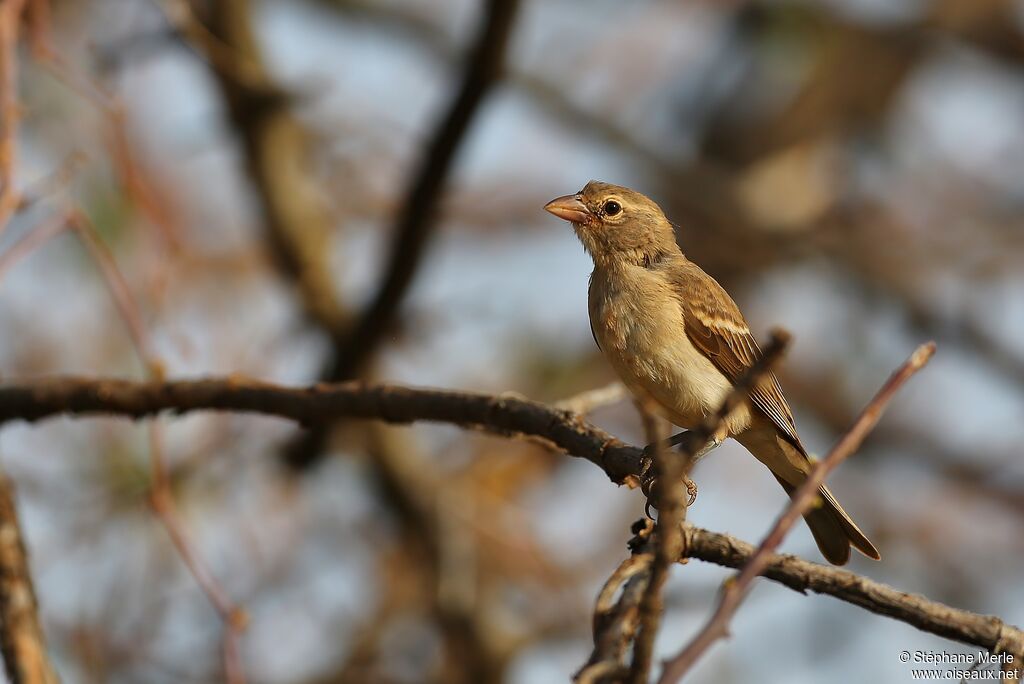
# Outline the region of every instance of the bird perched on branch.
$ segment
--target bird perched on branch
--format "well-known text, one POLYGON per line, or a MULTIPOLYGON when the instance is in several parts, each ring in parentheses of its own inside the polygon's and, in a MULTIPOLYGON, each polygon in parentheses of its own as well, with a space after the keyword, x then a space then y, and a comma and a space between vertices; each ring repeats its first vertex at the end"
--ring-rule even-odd
MULTIPOLYGON (((684 256, 675 240, 674 229, 661 210, 651 199, 630 189, 592 180, 578 193, 557 198, 546 205, 545 210, 570 223, 594 263, 589 290, 589 313, 594 339, 623 382, 641 402, 652 404, 672 423, 685 429, 697 428, 707 414, 715 412, 732 387, 761 352, 735 302, 716 281, 684 256)), ((790 496, 811 471, 812 463, 798 435, 793 416, 774 374, 767 374, 752 390, 747 401, 731 413, 711 442, 714 447, 729 436, 736 439, 770 470, 790 496)), ((849 560, 851 545, 873 560, 881 558, 877 550, 824 485, 819 489, 820 503, 803 516, 824 558, 840 566, 849 560)))

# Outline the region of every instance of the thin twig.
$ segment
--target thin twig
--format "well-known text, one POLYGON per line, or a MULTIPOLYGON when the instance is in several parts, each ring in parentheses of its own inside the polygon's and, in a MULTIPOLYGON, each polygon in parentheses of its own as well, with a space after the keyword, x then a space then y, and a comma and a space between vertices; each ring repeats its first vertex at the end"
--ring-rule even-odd
POLYGON ((838 442, 826 458, 814 467, 804 483, 796 490, 790 503, 761 543, 758 549, 735 579, 729 582, 723 593, 716 610, 705 626, 687 646, 665 664, 658 684, 672 684, 680 679, 715 641, 727 636, 729 622, 748 592, 752 582, 766 567, 772 554, 798 519, 813 505, 820 487, 829 473, 856 450, 877 423, 884 409, 896 392, 908 379, 925 365, 935 351, 935 343, 929 343, 919 347, 901 367, 897 369, 860 414, 850 429, 838 442))
MULTIPOLYGON (((197 583, 217 612, 225 627, 223 642, 223 656, 226 681, 230 684, 244 684, 245 679, 238 654, 237 641, 248 620, 245 610, 231 603, 223 589, 201 560, 189 541, 175 505, 165 460, 161 425, 158 419, 150 422, 148 429, 153 483, 150 493, 150 502, 155 515, 167 532, 175 548, 197 583)), ((134 346, 149 376, 155 381, 163 380, 165 366, 153 350, 153 345, 143 321, 140 309, 114 259, 85 215, 77 211, 70 214, 70 224, 94 260, 129 332, 134 346)))
POLYGON ((640 618, 640 603, 647 591, 654 555, 652 540, 655 525, 645 517, 633 525, 634 536, 629 545, 631 555, 616 569, 605 583, 596 600, 593 617, 594 648, 587 661, 574 677, 575 684, 596 684, 613 681, 622 681, 629 676, 629 668, 625 665, 630 643, 635 640, 640 618))
POLYGON ((5 252, 0 257, 0 279, 4 276, 11 268, 41 245, 70 228, 69 214, 60 214, 38 225, 21 237, 5 252))
POLYGON ((98 235, 94 227, 85 215, 79 211, 75 211, 70 216, 71 226, 99 269, 104 281, 127 328, 133 344, 147 372, 155 379, 163 379, 163 365, 155 355, 138 307, 134 300, 127 282, 119 270, 113 257, 98 235))
POLYGON ((663 610, 663 589, 671 568, 679 558, 683 550, 682 525, 686 518, 687 504, 686 490, 683 484, 686 468, 693 453, 675 454, 662 441, 667 434, 662 428, 670 427, 641 405, 641 414, 645 427, 645 440, 654 446, 653 467, 657 475, 652 495, 658 502, 658 516, 651 541, 652 551, 647 580, 637 607, 637 625, 628 680, 638 684, 646 681, 650 668, 654 642, 658 631, 663 610))
POLYGON ((657 438, 648 440, 655 445, 654 466, 657 477, 652 494, 658 505, 658 519, 654 539, 654 559, 650 571, 650 578, 639 606, 639 625, 636 636, 629 679, 635 684, 644 684, 648 679, 653 651, 663 609, 662 592, 671 568, 683 551, 682 524, 685 520, 687 505, 685 482, 691 469, 695 455, 720 429, 734 409, 747 399, 750 391, 771 370, 771 366, 781 357, 790 341, 789 334, 781 330, 775 330, 768 345, 752 366, 745 372, 726 396, 718 410, 706 416, 697 430, 687 434, 681 454, 674 454, 657 438))

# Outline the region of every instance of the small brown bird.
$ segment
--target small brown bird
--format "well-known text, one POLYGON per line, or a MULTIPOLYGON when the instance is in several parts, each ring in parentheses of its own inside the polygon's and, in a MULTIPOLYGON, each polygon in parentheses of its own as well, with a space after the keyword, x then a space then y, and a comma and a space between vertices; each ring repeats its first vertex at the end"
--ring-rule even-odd
MULTIPOLYGON (((544 209, 570 223, 594 263, 589 290, 589 313, 594 339, 623 382, 639 400, 656 405, 673 424, 686 429, 696 428, 707 414, 716 411, 734 384, 761 352, 736 304, 716 281, 684 256, 677 244, 673 227, 653 200, 630 189, 592 180, 581 192, 554 199, 544 209)), ((712 442, 716 445, 731 435, 768 468, 790 496, 806 477, 813 466, 798 435, 793 417, 775 375, 768 375, 750 394, 749 401, 731 414, 712 442)), ((851 545, 873 560, 881 556, 824 485, 819 489, 821 504, 803 516, 825 559, 840 566, 849 560, 851 545)))

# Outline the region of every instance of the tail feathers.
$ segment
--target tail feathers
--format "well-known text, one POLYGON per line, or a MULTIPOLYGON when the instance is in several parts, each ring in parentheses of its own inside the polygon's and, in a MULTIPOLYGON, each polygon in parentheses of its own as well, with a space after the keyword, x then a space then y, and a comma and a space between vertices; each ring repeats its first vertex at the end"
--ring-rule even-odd
MULTIPOLYGON (((819 490, 821 504, 810 509, 804 516, 806 522, 823 556, 833 565, 844 565, 849 561, 851 545, 866 556, 875 560, 880 560, 880 555, 877 549, 852 520, 835 498, 827 486, 822 485, 819 490)), ((788 494, 792 496, 796 488, 777 478, 788 494)))

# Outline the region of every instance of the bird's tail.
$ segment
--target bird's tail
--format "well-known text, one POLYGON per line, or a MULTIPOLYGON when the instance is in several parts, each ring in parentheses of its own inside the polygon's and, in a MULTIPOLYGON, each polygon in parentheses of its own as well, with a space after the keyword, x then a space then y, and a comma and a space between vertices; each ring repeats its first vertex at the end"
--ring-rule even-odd
MULTIPOLYGON (((823 556, 833 565, 845 565, 849 559, 851 545, 868 557, 877 560, 881 559, 878 550, 853 521, 838 502, 827 486, 823 485, 819 488, 819 503, 804 514, 804 518, 823 556)), ((791 497, 796 488, 776 476, 780 483, 791 497)))

